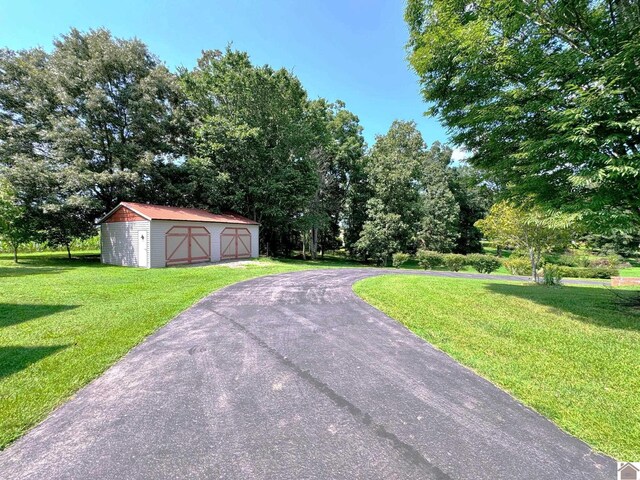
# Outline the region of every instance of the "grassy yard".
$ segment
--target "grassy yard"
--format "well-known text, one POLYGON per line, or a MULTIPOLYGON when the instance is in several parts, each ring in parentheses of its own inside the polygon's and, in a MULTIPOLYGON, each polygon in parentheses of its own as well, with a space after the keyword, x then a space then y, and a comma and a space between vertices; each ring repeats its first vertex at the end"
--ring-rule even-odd
POLYGON ((257 264, 238 268, 223 266, 192 267, 145 270, 101 265, 96 257, 83 257, 67 260, 64 254, 24 254, 16 267, 7 255, 0 257, 0 449, 5 446, 39 421, 81 387, 96 377, 149 334, 210 292, 230 284, 257 276, 319 266, 324 267, 342 265, 342 262, 332 260, 309 262, 262 260, 257 264))
MULTIPOLYGON (((598 449, 619 459, 631 461, 640 457, 640 310, 621 306, 609 289, 601 287, 546 287, 495 281, 490 282, 393 275, 366 279, 353 287, 357 294, 454 358, 511 393, 524 403, 551 419, 562 428, 598 449)), ((615 290, 622 295, 638 294, 627 290, 615 290)))

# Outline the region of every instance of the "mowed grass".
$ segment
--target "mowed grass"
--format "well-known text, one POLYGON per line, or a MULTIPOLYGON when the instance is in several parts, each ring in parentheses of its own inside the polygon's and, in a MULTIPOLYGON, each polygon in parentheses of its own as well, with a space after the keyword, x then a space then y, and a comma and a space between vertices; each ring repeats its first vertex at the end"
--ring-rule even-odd
POLYGON ((9 256, 0 256, 0 449, 4 447, 46 416, 50 411, 98 375, 151 333, 210 292, 233 283, 259 276, 313 267, 335 266, 332 262, 281 262, 273 260, 262 260, 256 264, 232 268, 228 266, 208 266, 156 269, 127 268, 101 265, 96 257, 81 257, 66 261, 63 254, 31 254, 21 256, 20 264, 14 265, 9 256))
POLYGON ((620 269, 620 276, 623 277, 640 277, 640 267, 638 266, 631 266, 633 267, 629 267, 622 269, 620 269))
MULTIPOLYGON (((607 288, 583 286, 547 287, 515 283, 392 275, 370 278, 357 283, 353 289, 363 299, 404 324, 412 331, 512 394, 521 401, 551 419, 559 426, 597 449, 621 460, 630 461, 640 458, 640 311, 620 304, 618 297, 607 288)), ((638 295, 637 291, 615 290, 621 296, 638 295)))

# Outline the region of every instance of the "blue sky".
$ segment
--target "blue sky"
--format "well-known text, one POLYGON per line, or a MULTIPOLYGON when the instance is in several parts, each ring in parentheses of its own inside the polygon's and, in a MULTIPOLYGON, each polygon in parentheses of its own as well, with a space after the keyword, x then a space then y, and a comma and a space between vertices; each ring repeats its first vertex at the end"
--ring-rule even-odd
POLYGON ((231 41, 236 49, 248 51, 254 63, 288 68, 298 76, 312 98, 342 99, 348 108, 360 117, 367 143, 372 144, 375 134, 385 133, 394 119, 415 120, 428 144, 436 140, 447 141, 447 135, 436 119, 424 117, 423 113, 427 108, 420 95, 417 79, 405 59, 406 27, 403 20, 404 1, 398 0, 278 0, 266 1, 252 0, 127 1, 115 0, 98 2, 65 0, 0 0, 0 46, 18 49, 40 46, 50 50, 52 39, 74 27, 84 30, 103 26, 111 30, 114 35, 127 38, 138 37, 171 68, 181 65, 192 68, 203 49, 222 49, 231 41))

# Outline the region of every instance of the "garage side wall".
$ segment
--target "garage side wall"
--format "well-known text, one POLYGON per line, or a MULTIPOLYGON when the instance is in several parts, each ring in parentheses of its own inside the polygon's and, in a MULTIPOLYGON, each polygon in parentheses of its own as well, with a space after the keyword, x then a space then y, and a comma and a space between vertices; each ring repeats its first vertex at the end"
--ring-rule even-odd
MULTIPOLYGON (((103 223, 101 226, 101 257, 102 263, 123 266, 139 266, 138 260, 139 236, 140 232, 146 232, 146 238, 149 238, 150 230, 150 222, 146 221, 139 221, 135 222, 125 222, 103 223)), ((147 263, 149 266, 149 258, 147 258, 147 263)))
POLYGON ((248 225, 247 227, 251 233, 251 257, 256 259, 259 255, 259 225, 248 225))

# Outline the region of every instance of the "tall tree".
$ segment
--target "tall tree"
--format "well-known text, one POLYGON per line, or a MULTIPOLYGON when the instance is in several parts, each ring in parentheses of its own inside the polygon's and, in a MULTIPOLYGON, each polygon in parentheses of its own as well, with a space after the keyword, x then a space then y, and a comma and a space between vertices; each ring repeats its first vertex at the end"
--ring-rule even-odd
POLYGON ((93 234, 92 223, 95 218, 122 200, 155 200, 155 194, 144 198, 139 195, 151 178, 151 172, 182 154, 186 145, 182 112, 183 98, 176 79, 141 41, 114 38, 104 28, 86 33, 73 29, 54 42, 54 50, 49 54, 40 49, 17 52, 6 50, 0 52, 0 159, 15 187, 17 196, 38 216, 39 227, 52 243, 68 244, 71 236, 93 234))
POLYGON ((358 117, 344 108, 345 104, 340 101, 330 104, 323 99, 311 101, 308 108, 311 117, 315 117, 316 140, 311 155, 316 167, 318 183, 316 191, 311 200, 308 211, 305 216, 312 220, 310 224, 310 249, 312 258, 316 257, 319 240, 323 246, 323 253, 325 248, 334 248, 339 246, 340 223, 346 218, 345 211, 351 190, 357 187, 359 163, 364 153, 364 140, 358 117))
POLYGON ((452 171, 450 166, 452 153, 452 149, 436 141, 426 152, 421 181, 421 191, 422 203, 420 229, 418 233, 420 248, 442 252, 449 252, 455 248, 459 235, 460 209, 456 199, 450 188, 452 171))
POLYGON ((144 183, 147 175, 154 167, 181 153, 180 148, 184 138, 181 110, 183 99, 176 79, 160 61, 141 41, 114 38, 104 28, 83 33, 73 29, 54 43, 54 50, 47 65, 47 76, 57 92, 57 108, 47 140, 51 142, 53 153, 71 175, 75 171, 84 181, 80 188, 86 188, 87 192, 98 201, 100 210, 110 210, 120 201, 134 197, 136 187, 144 183))
POLYGON ((420 192, 423 170, 426 158, 426 145, 414 122, 394 121, 387 134, 377 136, 366 163, 366 170, 373 198, 367 203, 367 219, 364 224, 361 236, 356 245, 361 255, 387 263, 393 251, 410 251, 416 249, 416 235, 421 218, 422 205, 420 192), (376 238, 377 230, 380 238, 376 238))
POLYGON ((485 217, 496 199, 497 191, 495 184, 487 180, 484 174, 467 164, 462 164, 451 168, 449 175, 449 183, 450 189, 459 207, 458 236, 454 250, 458 253, 466 254, 480 252, 482 251, 482 234, 474 223, 485 217))
POLYGON ((640 64, 637 59, 640 48, 640 10, 636 1, 625 0, 563 1, 509 0, 452 1, 448 0, 408 0, 405 17, 410 29, 410 62, 420 78, 425 98, 434 106, 430 109, 453 132, 453 141, 474 153, 469 162, 488 171, 516 197, 533 199, 551 207, 580 212, 607 225, 628 221, 637 228, 640 223, 640 132, 638 121, 640 113, 640 64))
POLYGON ((210 209, 233 209, 261 223, 263 243, 270 252, 287 251, 298 220, 304 213, 318 186, 317 166, 311 157, 315 135, 308 117, 306 92, 296 77, 284 69, 275 70, 268 66, 254 67, 246 53, 228 49, 224 51, 205 51, 194 70, 182 72, 182 82, 192 105, 196 119, 193 128, 195 155, 188 160, 192 183, 191 191, 194 203, 210 209))
POLYGON ((349 176, 349 186, 342 216, 343 238, 344 245, 350 256, 357 256, 357 243, 363 230, 367 217, 367 205, 373 194, 367 173, 367 167, 368 157, 365 155, 354 161, 349 176))
POLYGON ((453 194, 449 188, 448 170, 441 164, 433 162, 426 169, 423 185, 424 190, 420 230, 417 234, 421 248, 442 252, 451 252, 456 246, 456 242, 459 236, 460 209, 453 194))

